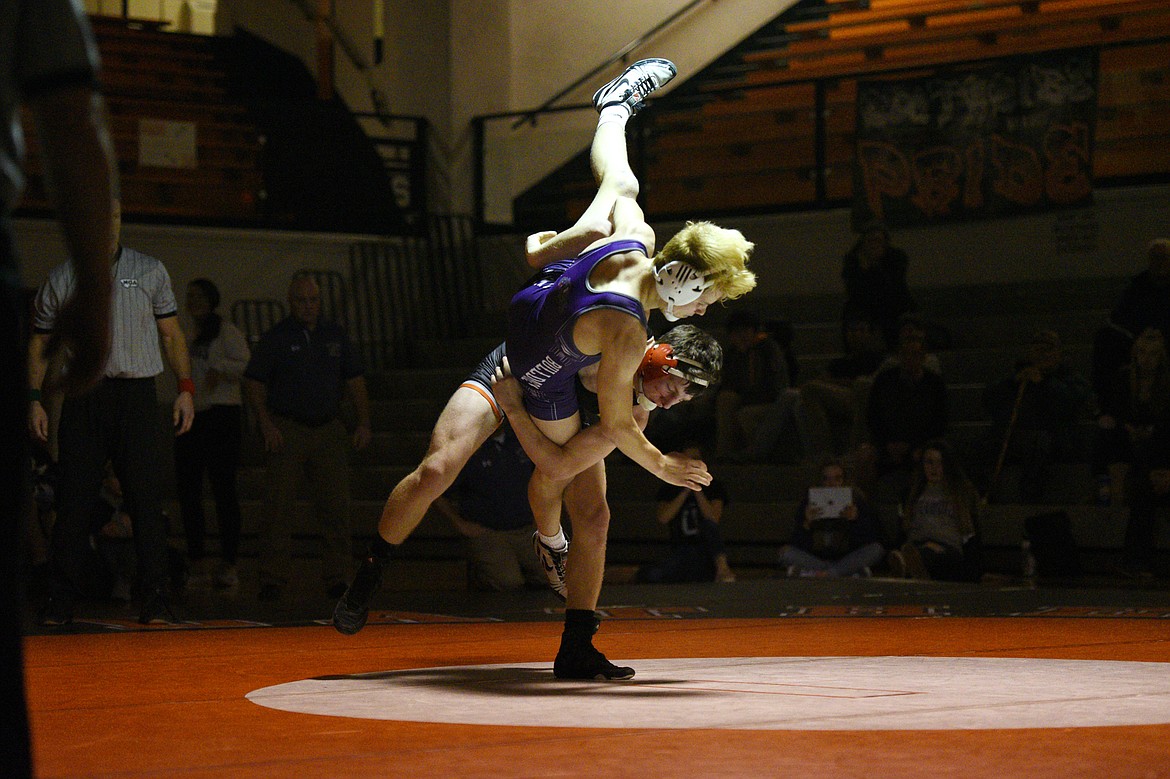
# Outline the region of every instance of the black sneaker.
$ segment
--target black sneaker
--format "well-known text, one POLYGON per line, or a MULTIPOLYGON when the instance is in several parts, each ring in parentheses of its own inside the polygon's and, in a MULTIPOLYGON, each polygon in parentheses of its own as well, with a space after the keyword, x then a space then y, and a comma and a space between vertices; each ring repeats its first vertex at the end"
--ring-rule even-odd
POLYGON ((64 593, 56 593, 49 596, 42 605, 37 616, 37 623, 42 626, 61 626, 70 624, 73 620, 73 599, 64 593))
POLYGON ((559 679, 574 680, 594 680, 601 681, 628 680, 635 676, 634 668, 615 666, 598 650, 590 643, 570 648, 562 645, 554 661, 554 676, 559 679))
POLYGON ((333 624, 336 630, 345 635, 354 635, 363 628, 368 618, 370 602, 381 585, 383 573, 383 563, 368 554, 362 561, 353 581, 338 602, 333 613, 333 624))
POLYGON ((644 99, 653 92, 673 79, 678 71, 673 63, 665 59, 651 58, 638 61, 631 65, 617 77, 599 89, 593 96, 593 102, 599 113, 603 108, 613 105, 626 105, 632 115, 637 113, 643 106, 644 99))
POLYGON ((567 599, 567 590, 565 578, 565 569, 568 552, 568 545, 562 550, 555 550, 551 548, 542 541, 537 531, 532 538, 534 550, 545 572, 552 590, 563 600, 567 599))
POLYGON ((181 621, 173 612, 165 595, 161 590, 156 590, 146 598, 137 622, 144 625, 157 624, 176 624, 181 621))

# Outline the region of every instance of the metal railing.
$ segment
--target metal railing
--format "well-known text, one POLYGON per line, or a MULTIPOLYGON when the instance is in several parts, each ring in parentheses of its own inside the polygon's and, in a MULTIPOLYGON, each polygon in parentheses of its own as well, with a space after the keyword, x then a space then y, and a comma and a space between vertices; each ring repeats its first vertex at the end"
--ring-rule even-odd
POLYGON ((381 371, 412 364, 416 359, 416 344, 421 340, 459 337, 467 334, 484 309, 481 269, 471 217, 464 215, 446 215, 429 217, 427 238, 415 237, 358 242, 350 247, 351 331, 369 371, 381 371))
MULTIPOLYGON (((806 111, 812 119, 812 132, 804 140, 812 163, 787 171, 812 184, 812 193, 806 198, 704 210, 704 216, 715 218, 737 215, 836 208, 848 205, 854 194, 829 187, 830 177, 852 176, 852 168, 843 171, 841 161, 830 162, 829 145, 835 139, 840 144, 842 133, 839 129, 834 137, 829 123, 832 118, 827 96, 840 90, 841 84, 865 76, 858 74, 796 80, 784 83, 786 87, 812 86, 812 96, 807 105, 794 110, 785 105, 785 111, 806 111)), ((515 120, 531 116, 550 117, 571 112, 592 112, 592 105, 578 104, 542 109, 530 109, 481 115, 473 118, 474 211, 481 224, 498 230, 521 231, 553 228, 572 221, 564 211, 569 195, 549 204, 556 213, 550 218, 514 218, 493 224, 490 213, 512 205, 527 191, 536 191, 536 186, 505 193, 511 200, 489 202, 489 158, 501 156, 499 151, 488 149, 489 143, 532 145, 531 138, 515 139, 506 129, 493 133, 491 128, 508 123, 513 129, 524 123, 515 120)), ((663 114, 675 119, 693 108, 696 103, 719 100, 735 101, 751 94, 775 90, 777 85, 761 85, 707 88, 696 96, 693 90, 677 90, 664 98, 663 114)), ((627 130, 631 148, 630 165, 646 190, 659 182, 646 174, 646 159, 657 153, 655 147, 661 134, 655 130, 655 118, 630 123, 627 130)), ((1134 175, 1097 177, 1093 183, 1098 186, 1119 186, 1166 181, 1168 175, 1160 169, 1134 175)), ((1102 44, 1093 48, 1102 53, 1138 45, 1165 43, 1167 37, 1155 36, 1146 39, 1102 44)), ((931 69, 920 66, 888 68, 880 73, 883 78, 930 73, 931 69)), ((676 211, 662 211, 644 203, 648 219, 681 219, 687 216, 676 211)), ((594 125, 590 123, 581 131, 581 141, 574 154, 587 150, 594 125)), ((981 59, 940 65, 938 69, 953 68, 985 61, 981 59)), ((549 174, 548 178, 560 175, 571 156, 549 174)))
POLYGON ((250 345, 255 345, 263 334, 287 315, 287 311, 282 301, 271 299, 241 299, 233 302, 230 312, 232 322, 243 332, 250 345))
MULTIPOLYGON (((471 216, 463 215, 439 215, 427 219, 427 235, 398 237, 360 241, 349 246, 349 275, 333 270, 305 269, 321 287, 321 316, 345 326, 368 371, 381 372, 414 364, 419 341, 456 338, 469 334, 484 312, 482 273, 471 216)), ((239 299, 231 305, 231 318, 252 344, 287 314, 283 303, 273 299, 239 299)))
POLYGON ((645 33, 638 35, 611 55, 607 59, 555 94, 538 107, 525 113, 513 124, 512 129, 516 129, 526 123, 534 123, 537 115, 547 111, 566 95, 571 93, 582 85, 590 82, 600 73, 612 65, 620 61, 624 62, 630 53, 662 31, 676 23, 681 18, 700 5, 715 0, 693 0, 668 16, 645 33))

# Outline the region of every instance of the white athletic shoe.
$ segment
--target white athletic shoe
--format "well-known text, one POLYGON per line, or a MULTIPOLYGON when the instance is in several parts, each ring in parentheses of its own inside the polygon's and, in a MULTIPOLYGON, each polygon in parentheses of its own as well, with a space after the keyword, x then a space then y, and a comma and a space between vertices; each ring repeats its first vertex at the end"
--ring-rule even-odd
POLYGON ((568 546, 563 550, 554 550, 545 544, 540 538, 539 533, 534 533, 532 538, 534 550, 546 574, 551 588, 562 600, 566 599, 567 589, 565 579, 565 565, 568 553, 568 546))
POLYGON ((633 116, 643 107, 643 100, 657 89, 663 86, 673 79, 677 72, 675 65, 667 59, 651 58, 638 61, 631 65, 617 77, 599 89, 593 96, 593 103, 599 112, 605 107, 613 105, 626 105, 633 116))

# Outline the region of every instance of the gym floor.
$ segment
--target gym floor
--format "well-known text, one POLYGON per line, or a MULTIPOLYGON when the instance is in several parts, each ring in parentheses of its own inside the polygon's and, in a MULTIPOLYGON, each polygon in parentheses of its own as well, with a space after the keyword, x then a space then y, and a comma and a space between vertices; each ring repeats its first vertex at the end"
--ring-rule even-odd
POLYGON ((844 581, 765 579, 702 585, 606 585, 602 600, 603 624, 594 642, 610 659, 638 670, 634 680, 619 683, 559 682, 550 673, 562 619, 560 603, 548 592, 477 594, 447 590, 389 589, 380 595, 368 626, 354 637, 341 636, 327 623, 331 604, 322 594, 280 606, 193 588, 179 610, 202 618, 174 626, 142 628, 127 606, 95 609, 66 629, 36 628, 26 640, 26 670, 38 776, 657 776, 971 776, 1170 777, 1170 591, 1161 586, 1095 587, 959 585, 874 578, 844 581))

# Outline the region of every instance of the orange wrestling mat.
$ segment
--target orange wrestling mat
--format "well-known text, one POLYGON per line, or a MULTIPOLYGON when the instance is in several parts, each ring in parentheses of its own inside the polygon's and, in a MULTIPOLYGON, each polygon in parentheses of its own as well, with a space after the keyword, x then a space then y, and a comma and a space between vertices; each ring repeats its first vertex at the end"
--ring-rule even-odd
POLYGON ((516 776, 1151 777, 1170 776, 1170 628, 1163 618, 1083 616, 1072 610, 1044 617, 812 616, 798 618, 606 620, 595 642, 614 662, 635 666, 637 677, 621 683, 558 682, 550 670, 561 627, 557 622, 447 622, 443 616, 391 619, 346 638, 323 626, 150 630, 27 638, 26 670, 38 776, 340 777, 345 776, 516 776))

